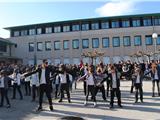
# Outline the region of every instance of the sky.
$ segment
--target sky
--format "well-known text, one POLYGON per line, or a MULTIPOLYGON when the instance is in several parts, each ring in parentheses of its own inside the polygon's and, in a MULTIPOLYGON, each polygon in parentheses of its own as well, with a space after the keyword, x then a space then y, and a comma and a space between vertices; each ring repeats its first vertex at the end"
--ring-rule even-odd
POLYGON ((3 28, 8 27, 15 26, 32 24, 41 23, 52 22, 57 21, 70 20, 88 18, 103 17, 107 16, 128 15, 138 14, 153 13, 160 13, 160 0, 0 0, 0 37, 7 38, 9 37, 9 31, 3 29, 3 28))

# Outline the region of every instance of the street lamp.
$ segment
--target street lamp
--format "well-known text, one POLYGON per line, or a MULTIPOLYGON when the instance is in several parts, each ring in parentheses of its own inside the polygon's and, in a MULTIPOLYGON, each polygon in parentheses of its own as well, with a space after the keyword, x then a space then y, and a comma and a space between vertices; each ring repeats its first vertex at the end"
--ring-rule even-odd
POLYGON ((152 36, 153 39, 155 44, 153 45, 155 45, 154 48, 154 58, 155 60, 155 55, 157 51, 156 46, 156 42, 158 35, 157 33, 153 33, 152 36))

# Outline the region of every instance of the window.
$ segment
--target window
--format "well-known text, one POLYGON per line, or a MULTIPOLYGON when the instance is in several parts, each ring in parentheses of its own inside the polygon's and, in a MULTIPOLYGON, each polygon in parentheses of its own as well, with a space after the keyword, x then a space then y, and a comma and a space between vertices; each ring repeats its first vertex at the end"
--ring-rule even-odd
POLYGON ((20 36, 20 35, 19 31, 15 31, 14 33, 14 37, 20 36))
POLYGON ((156 44, 159 45, 160 45, 160 37, 159 35, 157 39, 156 42, 157 40, 156 44))
POLYGON ((136 46, 140 46, 142 44, 141 41, 141 36, 135 36, 134 39, 134 45, 136 46))
POLYGON ((37 51, 42 51, 43 49, 43 43, 42 42, 38 42, 37 45, 37 51))
POLYGON ((143 25, 146 26, 151 26, 151 19, 144 19, 143 21, 143 25))
POLYGON ((34 43, 29 43, 29 52, 33 52, 34 50, 34 43))
POLYGON ((137 20, 133 20, 132 22, 132 26, 135 27, 139 27, 140 25, 140 20, 138 18, 137 20))
POLYGON ((83 48, 86 49, 84 48, 89 48, 89 39, 82 39, 82 48, 83 48))
POLYGON ((52 27, 46 27, 45 30, 46 35, 47 34, 52 33, 52 27))
POLYGON ((51 49, 51 41, 46 41, 45 44, 45 49, 46 51, 50 51, 51 49))
POLYGON ((129 20, 126 20, 122 21, 122 27, 130 27, 130 21, 129 20))
POLYGON ((30 29, 29 31, 29 35, 35 35, 35 31, 36 33, 35 29, 30 29))
POLYGON ((0 43, 0 52, 7 52, 7 45, 4 43, 0 43))
POLYGON ((119 21, 112 21, 112 28, 118 28, 119 26, 119 21))
POLYGON ((112 41, 113 47, 119 47, 120 45, 120 38, 118 37, 113 37, 112 41))
POLYGON ((37 34, 42 34, 42 28, 38 28, 37 30, 37 34))
POLYGON ((79 31, 80 30, 80 26, 78 24, 76 25, 72 25, 72 31, 79 31))
POLYGON ((54 49, 56 50, 60 50, 60 41, 55 41, 54 44, 54 49))
POLYGON ((69 32, 70 30, 70 26, 68 24, 67 26, 63 26, 63 32, 69 32))
POLYGON ((102 22, 101 24, 101 28, 104 29, 110 28, 109 27, 109 22, 102 22))
POLYGON ((56 26, 55 28, 54 26, 54 32, 57 33, 61 32, 61 27, 60 26, 56 26))
POLYGON ((109 38, 107 36, 106 38, 102 38, 102 47, 104 48, 108 48, 109 46, 109 38))
POLYGON ((154 25, 160 25, 160 18, 155 18, 154 21, 154 25))
POLYGON ((23 36, 27 35, 27 30, 22 30, 21 32, 21 36, 23 36))
POLYGON ((69 49, 69 40, 64 40, 63 43, 63 48, 64 50, 69 49))
POLYGON ((153 43, 151 34, 150 36, 145 36, 145 41, 146 45, 152 45, 153 43))
POLYGON ((124 36, 123 39, 123 45, 126 46, 131 46, 131 44, 130 37, 128 36, 124 36))
POLYGON ((64 58, 64 62, 62 63, 66 64, 70 64, 70 59, 68 58, 64 58))
POLYGON ((92 48, 99 48, 99 39, 97 38, 93 38, 92 41, 92 48))
POLYGON ((99 28, 99 23, 92 23, 91 25, 91 29, 94 30, 100 29, 99 28))
POLYGON ((87 22, 86 24, 82 24, 82 29, 83 31, 88 30, 89 30, 89 24, 87 22))
POLYGON ((79 49, 79 41, 80 40, 76 39, 72 41, 72 45, 73 49, 79 49))

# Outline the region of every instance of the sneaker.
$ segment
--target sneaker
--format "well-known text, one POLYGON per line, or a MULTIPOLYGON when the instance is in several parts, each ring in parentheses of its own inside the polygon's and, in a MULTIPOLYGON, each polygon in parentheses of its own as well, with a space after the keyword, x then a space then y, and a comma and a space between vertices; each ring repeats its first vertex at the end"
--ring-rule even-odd
POLYGON ((95 101, 94 103, 94 107, 96 107, 97 103, 95 101))
POLYGON ((53 111, 53 106, 48 107, 50 108, 50 111, 53 111))
POLYGON ((61 99, 57 102, 62 102, 62 99, 61 99))
POLYGON ((117 105, 121 108, 124 107, 120 104, 121 105, 117 105))
POLYGON ((12 106, 8 104, 6 107, 9 108, 12 106))
POLYGON ((113 109, 113 105, 109 105, 111 106, 108 108, 113 109))
POLYGON ((37 107, 39 108, 35 111, 42 111, 42 107, 37 107))
POLYGON ((87 101, 85 101, 84 104, 85 107, 87 105, 87 101))

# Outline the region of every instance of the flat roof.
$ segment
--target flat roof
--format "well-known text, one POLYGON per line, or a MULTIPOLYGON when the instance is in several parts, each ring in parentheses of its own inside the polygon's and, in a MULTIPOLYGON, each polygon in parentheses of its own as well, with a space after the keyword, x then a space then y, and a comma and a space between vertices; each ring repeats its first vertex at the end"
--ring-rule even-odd
POLYGON ((7 39, 1 38, 0 36, 0 42, 10 45, 14 45, 16 44, 12 42, 7 39))
POLYGON ((147 14, 142 14, 128 15, 117 16, 103 17, 92 18, 80 19, 71 20, 61 21, 50 22, 44 23, 31 24, 25 25, 16 26, 8 27, 7 27, 3 29, 10 30, 20 28, 33 27, 37 26, 41 26, 45 25, 48 26, 46 25, 56 24, 54 25, 58 24, 56 25, 61 24, 66 24, 80 22, 96 21, 101 20, 105 20, 109 19, 107 20, 116 19, 114 20, 119 19, 123 19, 132 18, 147 17, 152 17, 150 16, 156 17, 160 17, 160 13, 151 13, 147 14))

